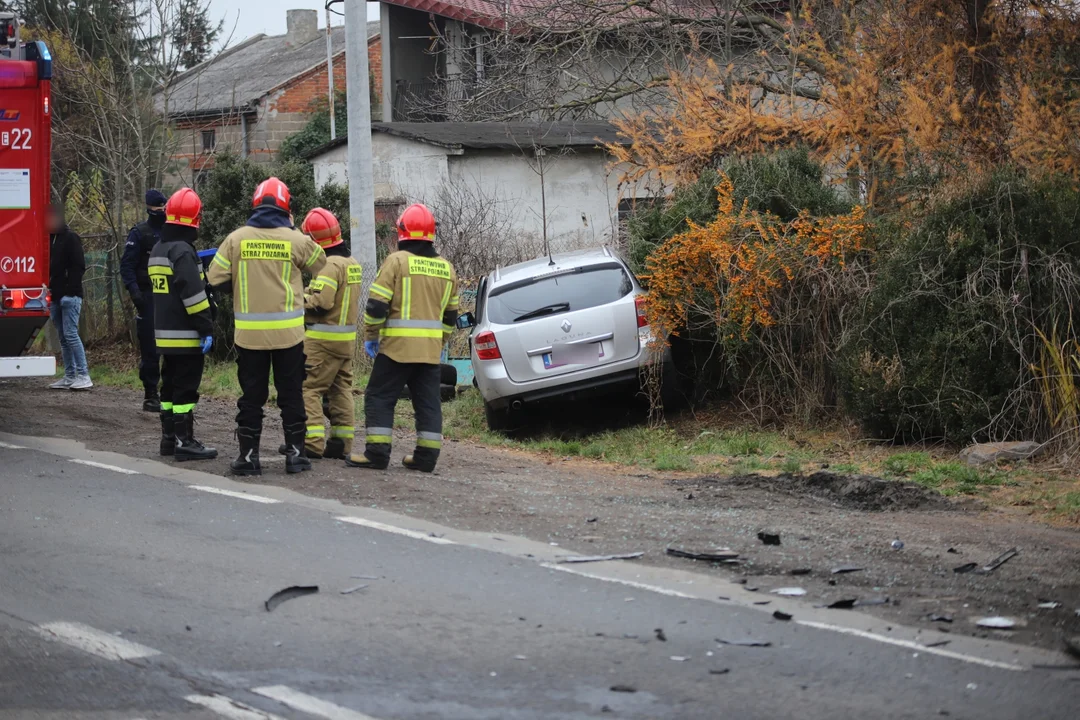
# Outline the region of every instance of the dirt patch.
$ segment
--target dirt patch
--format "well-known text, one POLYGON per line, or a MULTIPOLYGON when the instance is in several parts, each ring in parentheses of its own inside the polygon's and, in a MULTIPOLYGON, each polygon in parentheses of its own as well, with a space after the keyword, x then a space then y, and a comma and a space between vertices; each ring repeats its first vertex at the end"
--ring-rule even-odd
MULTIPOLYGON (((907 496, 906 486, 872 478, 875 484, 821 485, 771 478, 692 478, 578 459, 560 458, 463 442, 446 442, 436 475, 413 474, 396 465, 384 472, 353 470, 338 461, 316 461, 314 471, 287 476, 275 450, 282 437, 276 408, 268 408, 264 437, 264 476, 255 483, 280 486, 313 496, 401 513, 468 530, 522 536, 556 544, 568 554, 646 553, 638 562, 689 569, 726 578, 749 578, 743 590, 749 599, 768 601, 768 589, 798 584, 807 590, 807 602, 824 605, 844 597, 888 599, 888 603, 860 609, 889 621, 921 628, 927 641, 949 640, 949 632, 1060 648, 1061 637, 1080 634, 1080 533, 1038 525, 1011 511, 978 508, 922 494, 907 496), (666 547, 702 548, 729 547, 740 553, 741 566, 731 567, 665 556, 666 547), (976 628, 969 618, 1001 614, 1022 620, 1026 625, 1012 634, 976 628), (1011 546, 1021 553, 990 575, 952 572, 968 562, 982 566, 1011 546), (765 546, 756 535, 765 527, 780 534, 780 546, 765 546), (853 564, 863 571, 833 575, 831 569, 853 564), (866 498, 880 491, 890 498, 881 513, 882 502, 866 498), (952 625, 930 619, 940 614, 956 618, 952 625), (889 545, 897 537, 906 544, 900 552, 889 545), (1038 608, 1047 601, 1060 602, 1060 609, 1038 608)), ((141 393, 101 386, 86 394, 47 390, 41 380, 0 381, 0 432, 77 439, 91 448, 157 459, 159 428, 157 417, 141 411, 141 393)), ((203 399, 198 407, 197 436, 220 451, 219 459, 198 464, 197 469, 224 475, 236 452, 233 400, 203 399)), ((412 447, 412 432, 401 427, 395 431, 395 462, 412 447)))
POLYGON ((914 484, 887 480, 870 476, 855 476, 838 474, 826 471, 819 471, 808 475, 801 473, 785 473, 775 476, 766 476, 755 474, 737 476, 728 478, 716 477, 704 477, 689 481, 676 481, 680 484, 697 484, 724 483, 739 487, 751 487, 768 490, 799 498, 812 498, 839 508, 872 512, 907 510, 947 510, 956 506, 932 490, 914 484))

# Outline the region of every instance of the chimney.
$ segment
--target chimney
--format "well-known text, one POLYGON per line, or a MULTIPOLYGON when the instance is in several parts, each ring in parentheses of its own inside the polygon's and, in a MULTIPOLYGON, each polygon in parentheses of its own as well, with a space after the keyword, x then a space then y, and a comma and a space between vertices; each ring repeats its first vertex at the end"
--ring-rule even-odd
POLYGON ((287 25, 286 44, 290 47, 298 47, 319 38, 318 23, 318 11, 311 9, 293 9, 287 11, 287 25))

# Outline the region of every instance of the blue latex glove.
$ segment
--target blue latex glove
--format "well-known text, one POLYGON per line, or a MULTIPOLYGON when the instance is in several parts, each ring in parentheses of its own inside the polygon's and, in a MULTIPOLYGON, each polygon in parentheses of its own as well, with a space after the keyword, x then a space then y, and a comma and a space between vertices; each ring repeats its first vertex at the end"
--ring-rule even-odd
POLYGON ((210 336, 202 337, 200 345, 201 350, 204 355, 208 353, 212 347, 213 343, 213 338, 210 336))
POLYGON ((379 347, 379 340, 369 340, 364 342, 364 348, 369 357, 374 358, 377 356, 379 347))

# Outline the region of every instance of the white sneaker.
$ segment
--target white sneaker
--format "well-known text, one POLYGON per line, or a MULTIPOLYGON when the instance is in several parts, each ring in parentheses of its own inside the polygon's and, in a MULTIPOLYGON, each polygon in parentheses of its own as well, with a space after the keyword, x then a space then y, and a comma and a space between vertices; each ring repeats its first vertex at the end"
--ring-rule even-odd
POLYGON ((51 389, 68 389, 72 386, 76 379, 65 376, 59 380, 55 382, 48 387, 51 389))
POLYGON ((70 390, 87 390, 93 387, 93 383, 88 375, 84 375, 76 378, 70 386, 70 390))

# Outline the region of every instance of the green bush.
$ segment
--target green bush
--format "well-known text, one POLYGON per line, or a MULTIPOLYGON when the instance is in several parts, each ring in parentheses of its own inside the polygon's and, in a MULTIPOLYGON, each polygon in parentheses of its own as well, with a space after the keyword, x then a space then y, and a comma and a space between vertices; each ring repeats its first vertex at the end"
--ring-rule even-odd
POLYGON ((1030 369, 1037 357, 1037 329, 1076 327, 1072 305, 1080 288, 1080 194, 1067 182, 1053 179, 1031 180, 1003 171, 955 197, 938 203, 889 251, 882 250, 874 285, 863 308, 857 330, 842 352, 839 371, 842 390, 848 409, 874 436, 902 440, 945 439, 953 442, 1037 435, 1041 421, 1040 406, 1029 381, 1030 369))

